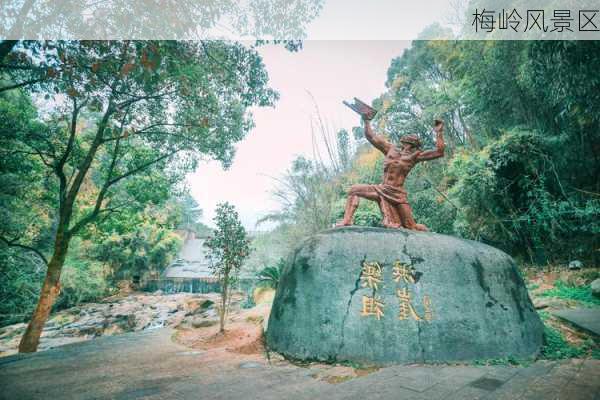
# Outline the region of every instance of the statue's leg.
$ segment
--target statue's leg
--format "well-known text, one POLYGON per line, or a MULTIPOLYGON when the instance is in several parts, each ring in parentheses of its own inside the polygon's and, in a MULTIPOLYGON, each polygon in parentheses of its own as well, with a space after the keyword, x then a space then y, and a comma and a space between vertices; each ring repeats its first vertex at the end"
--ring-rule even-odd
POLYGON ((387 228, 398 228, 402 227, 400 215, 396 207, 388 202, 382 199, 380 203, 380 208, 383 214, 383 218, 382 225, 387 228))
POLYGON ((364 198, 370 200, 379 202, 379 196, 377 192, 373 189, 372 185, 359 184, 351 186, 349 191, 344 215, 343 220, 337 223, 336 226, 348 226, 353 224, 353 217, 357 207, 358 207, 360 198, 364 198))
POLYGON ((382 214, 382 224, 384 227, 388 223, 388 219, 384 210, 385 208, 384 200, 382 199, 380 199, 377 203, 380 210, 381 216, 382 214))
POLYGON ((405 203, 397 206, 401 221, 402 224, 406 229, 422 231, 428 231, 428 229, 425 225, 421 224, 417 224, 413 216, 412 209, 409 204, 405 203))

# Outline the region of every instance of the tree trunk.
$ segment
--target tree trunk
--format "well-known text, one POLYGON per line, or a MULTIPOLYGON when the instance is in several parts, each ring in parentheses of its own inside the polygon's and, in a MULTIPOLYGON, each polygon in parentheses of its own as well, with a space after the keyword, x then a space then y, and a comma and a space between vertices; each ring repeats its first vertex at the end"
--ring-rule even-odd
POLYGON ((228 273, 226 273, 224 277, 224 282, 222 287, 222 291, 221 300, 222 300, 220 316, 220 333, 224 333, 225 331, 225 319, 227 308, 228 286, 228 273))
POLYGON ((54 253, 49 262, 46 275, 37 306, 22 338, 19 345, 19 352, 23 353, 36 352, 39 344, 40 337, 53 305, 60 291, 60 277, 66 256, 70 238, 66 238, 64 234, 60 232, 56 235, 54 253))

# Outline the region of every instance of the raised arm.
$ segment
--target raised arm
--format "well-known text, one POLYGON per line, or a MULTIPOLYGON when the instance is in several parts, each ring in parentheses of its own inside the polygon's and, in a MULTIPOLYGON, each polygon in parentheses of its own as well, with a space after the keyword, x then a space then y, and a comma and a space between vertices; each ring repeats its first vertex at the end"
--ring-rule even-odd
POLYGON ((375 134, 372 129, 370 125, 370 121, 363 118, 365 126, 365 136, 368 141, 375 147, 383 153, 387 154, 392 145, 391 143, 386 140, 383 136, 375 134))
POLYGON ((443 157, 444 155, 445 144, 443 136, 444 125, 442 121, 436 119, 434 127, 434 131, 436 132, 436 149, 432 150, 428 150, 420 152, 415 161, 424 161, 431 160, 443 157))

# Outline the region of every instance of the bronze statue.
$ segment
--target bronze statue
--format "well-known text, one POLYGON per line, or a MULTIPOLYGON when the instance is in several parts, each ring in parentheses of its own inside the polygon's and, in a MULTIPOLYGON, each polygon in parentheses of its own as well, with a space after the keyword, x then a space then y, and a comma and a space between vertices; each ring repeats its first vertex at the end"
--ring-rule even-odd
POLYGON ((339 222, 336 226, 345 226, 352 225, 355 211, 359 204, 359 198, 363 198, 377 202, 383 216, 382 225, 388 228, 398 228, 402 227, 413 230, 427 231, 427 227, 422 224, 417 224, 413 216, 412 210, 408 202, 407 193, 403 186, 407 176, 417 162, 432 160, 444 156, 443 122, 435 119, 434 128, 436 135, 436 149, 422 151, 420 139, 414 133, 400 137, 401 148, 397 147, 382 136, 374 133, 369 122, 374 118, 377 111, 361 101, 355 98, 355 104, 343 103, 362 116, 365 127, 365 136, 370 143, 385 155, 383 183, 375 185, 363 184, 352 185, 349 191, 343 220, 339 222))

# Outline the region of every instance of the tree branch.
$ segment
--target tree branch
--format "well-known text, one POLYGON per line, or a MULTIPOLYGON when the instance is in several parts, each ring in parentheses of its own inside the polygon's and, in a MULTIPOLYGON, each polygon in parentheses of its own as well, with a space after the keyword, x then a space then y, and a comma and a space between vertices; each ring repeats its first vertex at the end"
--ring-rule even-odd
POLYGON ((133 96, 133 98, 129 100, 127 100, 117 104, 115 107, 118 109, 123 109, 121 108, 127 107, 139 101, 152 99, 156 99, 173 94, 177 92, 178 91, 174 90, 170 92, 166 92, 152 95, 142 96, 133 96))
POLYGON ((4 69, 21 70, 31 70, 38 69, 38 68, 32 65, 20 65, 8 64, 0 63, 0 68, 4 69))
POLYGON ((164 155, 153 160, 143 164, 109 181, 109 187, 121 180, 127 177, 137 173, 148 167, 174 155, 182 150, 178 149, 164 155))
POLYGON ((65 164, 72 150, 74 142, 76 131, 78 114, 81 107, 77 107, 77 99, 73 97, 73 111, 70 126, 70 133, 68 141, 67 146, 64 153, 60 159, 57 164, 57 168, 62 168, 65 164))
POLYGON ((78 171, 70 188, 66 197, 66 201, 70 206, 74 202, 80 187, 86 174, 89 169, 97 151, 102 142, 104 131, 108 123, 110 116, 114 111, 114 109, 111 102, 109 102, 108 108, 99 124, 97 132, 88 152, 78 167, 78 171))
MULTIPOLYGON (((79 221, 69 230, 69 234, 72 235, 76 233, 86 225, 94 220, 99 214, 108 210, 115 210, 115 207, 102 209, 102 204, 105 198, 109 188, 121 180, 137 173, 179 152, 180 150, 178 149, 139 166, 113 179, 108 178, 99 193, 94 206, 93 210, 79 221)), ((112 170, 116 162, 117 154, 115 151, 109 170, 109 176, 112 175, 112 170)))
POLYGON ((229 72, 234 77, 236 73, 225 63, 221 60, 217 59, 209 50, 205 42, 206 41, 200 41, 202 47, 206 55, 220 66, 222 67, 229 72))
POLYGON ((9 240, 2 236, 0 236, 0 241, 4 242, 8 247, 16 247, 24 249, 30 251, 34 253, 44 262, 46 266, 48 265, 48 261, 41 251, 33 247, 17 243, 18 238, 12 239, 14 240, 9 240))
POLYGON ((34 79, 19 83, 3 87, 0 88, 0 93, 6 91, 18 88, 32 84, 39 82, 43 80, 43 78, 38 78, 34 79))

